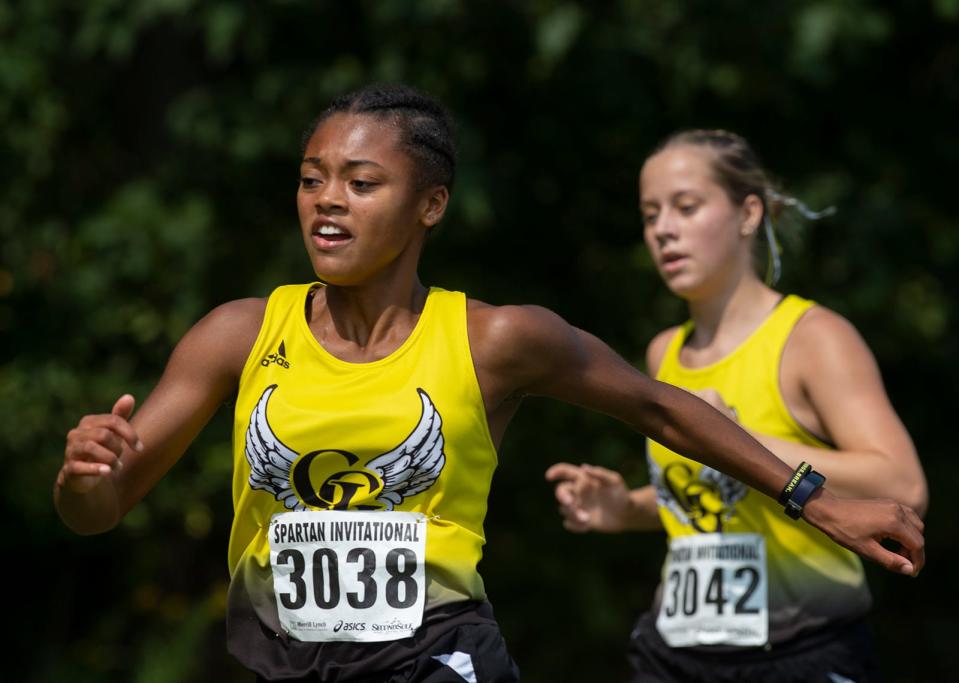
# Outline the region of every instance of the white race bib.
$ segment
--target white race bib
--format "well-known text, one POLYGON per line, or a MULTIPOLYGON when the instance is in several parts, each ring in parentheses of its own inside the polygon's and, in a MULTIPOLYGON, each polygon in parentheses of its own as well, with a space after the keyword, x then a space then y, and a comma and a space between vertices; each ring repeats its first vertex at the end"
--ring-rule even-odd
POLYGON ((425 602, 425 547, 427 523, 423 514, 410 512, 320 511, 278 513, 272 518, 269 529, 270 559, 279 620, 288 634, 302 641, 386 641, 412 636, 422 621, 425 602))
POLYGON ((662 600, 656 625, 665 642, 672 647, 709 645, 762 646, 768 641, 768 615, 765 540, 760 534, 730 534, 713 533, 676 537, 671 540, 664 575, 662 600))

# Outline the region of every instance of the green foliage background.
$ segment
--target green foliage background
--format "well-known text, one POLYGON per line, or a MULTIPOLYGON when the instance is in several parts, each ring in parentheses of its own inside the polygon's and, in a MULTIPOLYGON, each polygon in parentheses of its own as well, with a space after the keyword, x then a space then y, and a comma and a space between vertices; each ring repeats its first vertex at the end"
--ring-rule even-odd
MULTIPOLYGON (((959 529, 951 499, 959 481, 951 462, 959 238, 954 215, 959 91, 959 1, 785 0, 773 3, 720 0, 513 1, 399 0, 232 2, 224 0, 10 0, 0 5, 0 438, 5 475, 0 484, 12 640, 4 678, 37 681, 251 681, 223 652, 225 550, 231 513, 228 410, 219 415, 159 487, 112 534, 75 538, 56 519, 49 496, 66 432, 84 412, 105 411, 122 391, 145 397, 177 338, 214 305, 312 277, 297 231, 294 200, 300 132, 331 96, 373 80, 401 80, 428 90, 450 105, 460 123, 461 168, 450 214, 426 252, 422 278, 494 303, 542 303, 604 338, 638 365, 654 332, 683 318, 683 308, 662 288, 641 243, 634 185, 638 164, 658 139, 680 126, 723 126, 746 134, 787 189, 814 206, 837 205, 838 216, 796 231, 788 242, 784 288, 815 298, 853 319, 879 357, 891 397, 916 440, 931 482, 932 508, 928 517, 928 569, 915 582, 869 569, 877 604, 873 619, 889 681, 936 681, 950 670, 956 619, 952 610, 959 529)), ((606 418, 532 400, 507 434, 490 506, 484 575, 505 634, 528 681, 619 680, 625 673, 624 646, 633 618, 650 602, 664 546, 657 536, 580 537, 562 531, 541 472, 556 459, 591 461, 622 469, 634 484, 644 482, 643 440, 606 418)))

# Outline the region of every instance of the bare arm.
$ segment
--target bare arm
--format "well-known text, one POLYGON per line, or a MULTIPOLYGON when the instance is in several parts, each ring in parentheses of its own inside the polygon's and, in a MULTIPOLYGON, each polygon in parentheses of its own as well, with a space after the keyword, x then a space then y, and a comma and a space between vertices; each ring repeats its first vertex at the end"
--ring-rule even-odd
MULTIPOLYGON (((503 307, 490 316, 490 333, 481 336, 486 341, 473 351, 482 375, 493 377, 498 391, 547 396, 609 414, 673 450, 734 477, 774 499, 793 473, 791 468, 714 408, 687 392, 653 380, 633 368, 596 337, 570 326, 550 311, 532 307, 503 307)), ((821 489, 807 503, 803 517, 841 544, 898 572, 915 573, 923 564, 921 522, 911 510, 893 502, 842 500, 821 489), (888 535, 903 544, 902 556, 884 549, 879 543, 888 535)))
MULTIPOLYGON (((835 444, 835 449, 823 449, 780 439, 751 430, 751 434, 784 461, 794 467, 805 461, 827 476, 831 490, 842 495, 858 497, 888 497, 912 508, 921 516, 925 513, 928 503, 927 486, 921 465, 910 437, 887 397, 876 362, 868 348, 851 324, 827 309, 816 308, 809 312, 797 326, 784 351, 780 381, 782 393, 790 411, 804 426, 827 436, 835 444)), ((714 389, 694 392, 733 420, 738 418, 714 389)))
POLYGON ((573 532, 599 531, 609 533, 628 531, 661 531, 663 527, 658 512, 655 487, 651 484, 630 490, 620 473, 599 466, 584 464, 578 466, 568 463, 557 463, 546 470, 546 480, 556 483, 555 495, 560 507, 564 527, 573 532))
POLYGON ((839 315, 825 308, 817 307, 808 312, 797 325, 784 350, 781 383, 786 402, 803 424, 811 426, 831 439, 838 450, 828 451, 794 444, 770 437, 756 437, 790 465, 806 460, 827 476, 832 490, 843 495, 893 498, 924 515, 929 502, 924 474, 912 440, 888 399, 877 363, 867 345, 852 325, 839 315))
POLYGON ((54 487, 54 502, 63 521, 77 533, 92 534, 110 530, 137 503, 176 462, 223 401, 235 390, 238 378, 258 331, 265 304, 263 300, 247 299, 226 304, 216 309, 196 324, 177 345, 158 384, 133 419, 133 396, 123 395, 115 404, 110 414, 86 415, 68 435, 64 459, 54 487))

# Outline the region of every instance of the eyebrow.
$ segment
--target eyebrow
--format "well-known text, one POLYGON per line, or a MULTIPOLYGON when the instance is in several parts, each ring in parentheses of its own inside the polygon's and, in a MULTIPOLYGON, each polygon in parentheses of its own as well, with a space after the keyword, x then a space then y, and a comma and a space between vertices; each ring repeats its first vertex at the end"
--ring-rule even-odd
MULTIPOLYGON (((674 201, 677 199, 687 195, 691 195, 695 198, 699 198, 700 193, 692 189, 681 189, 670 194, 667 198, 668 201, 674 201)), ((659 203, 659 200, 655 199, 650 199, 646 200, 640 199, 640 204, 652 204, 659 203)))
MULTIPOLYGON (((345 165, 348 168, 353 168, 358 166, 371 165, 380 168, 384 168, 383 166, 372 160, 359 159, 357 160, 348 160, 345 165)), ((301 162, 303 164, 308 164, 314 166, 321 166, 323 162, 320 157, 304 157, 301 162)))

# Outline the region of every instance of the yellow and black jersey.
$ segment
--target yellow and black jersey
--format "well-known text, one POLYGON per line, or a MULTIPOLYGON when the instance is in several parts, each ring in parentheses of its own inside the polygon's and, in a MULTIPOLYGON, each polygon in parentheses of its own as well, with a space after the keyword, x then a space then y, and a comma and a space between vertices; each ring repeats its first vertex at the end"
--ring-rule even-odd
MULTIPOLYGON (((491 479, 497 460, 468 343, 465 294, 432 288, 412 333, 392 354, 374 362, 358 364, 343 361, 328 353, 310 331, 304 310, 315 284, 281 286, 270 295, 259 335, 242 372, 235 409, 233 437, 234 470, 233 487, 234 518, 227 557, 231 575, 230 604, 243 619, 257 618, 267 633, 280 637, 270 560, 269 526, 274 515, 294 511, 398 511, 422 513, 427 527, 425 553, 426 609, 485 599, 484 583, 476 570, 485 541, 483 525, 491 479)), ((372 523, 356 532, 379 535, 392 531, 372 523)))
MULTIPOLYGON (((840 547, 809 524, 788 519, 778 502, 750 489, 734 479, 677 454, 654 442, 647 442, 651 480, 657 488, 660 517, 670 539, 703 533, 758 534, 764 537, 768 580, 769 642, 781 642, 807 630, 863 616, 872 603, 858 556, 840 547)), ((743 427, 775 438, 825 449, 829 446, 801 426, 789 412, 780 390, 780 362, 787 339, 800 317, 815 304, 796 296, 785 296, 762 324, 734 352, 706 367, 690 368, 680 364, 679 353, 693 329, 691 321, 682 326, 669 343, 656 379, 690 390, 715 389, 735 411, 743 427)))

